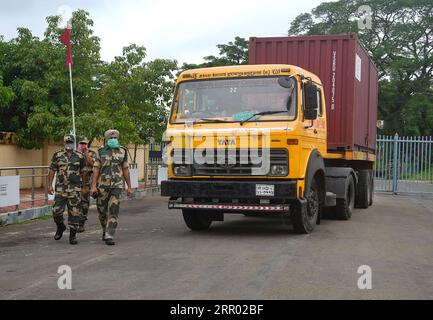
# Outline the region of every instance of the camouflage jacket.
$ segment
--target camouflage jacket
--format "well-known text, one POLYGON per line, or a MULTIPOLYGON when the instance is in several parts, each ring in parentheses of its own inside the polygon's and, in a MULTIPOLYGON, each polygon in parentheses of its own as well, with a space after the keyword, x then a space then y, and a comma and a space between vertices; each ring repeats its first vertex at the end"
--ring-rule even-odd
POLYGON ((56 172, 56 181, 55 192, 59 194, 65 194, 78 191, 81 191, 82 185, 82 179, 81 175, 86 169, 85 167, 86 163, 85 158, 83 154, 77 151, 73 151, 70 158, 65 150, 59 150, 53 154, 52 161, 51 159, 50 169, 56 172))
MULTIPOLYGON (((91 165, 86 161, 85 171, 87 171, 86 184, 86 186, 90 188, 91 183, 92 179, 93 169, 93 165, 91 165)), ((97 155, 98 154, 94 151, 89 149, 88 152, 93 160, 96 161, 97 155)))
POLYGON ((99 168, 99 172, 98 187, 106 189, 117 188, 124 188, 123 172, 123 168, 129 168, 128 159, 128 154, 127 149, 121 146, 120 148, 112 149, 107 146, 104 146, 98 149, 97 156, 93 167, 99 168))

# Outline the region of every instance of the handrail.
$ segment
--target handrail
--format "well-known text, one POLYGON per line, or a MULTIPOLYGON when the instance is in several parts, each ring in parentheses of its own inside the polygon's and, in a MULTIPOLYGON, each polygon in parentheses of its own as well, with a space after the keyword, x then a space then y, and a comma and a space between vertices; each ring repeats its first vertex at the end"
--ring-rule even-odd
MULTIPOLYGON (((15 167, 0 167, 0 176, 2 175, 2 171, 15 171, 15 175, 19 175, 20 179, 32 178, 31 193, 31 202, 33 207, 36 200, 35 196, 36 186, 35 187, 36 182, 35 178, 45 178, 43 183, 44 187, 44 197, 45 205, 49 204, 48 203, 48 172, 44 173, 44 172, 36 174, 37 169, 42 171, 49 170, 49 166, 19 166, 15 167), (20 175, 20 171, 24 171, 25 170, 32 170, 31 174, 20 175)), ((19 205, 15 205, 15 210, 19 210, 19 205)))
MULTIPOLYGON (((49 166, 19 166, 15 167, 0 167, 0 177, 3 171, 14 171, 14 174, 20 176, 20 179, 31 179, 31 202, 33 207, 35 205, 36 199, 35 195, 36 191, 36 178, 42 178, 43 184, 44 199, 39 199, 45 201, 45 205, 48 204, 48 172, 50 168, 49 166), (26 172, 24 175, 20 175, 21 171, 25 170, 31 170, 31 173, 26 172), (42 172, 37 172, 37 170, 42 170, 42 172)), ((148 163, 144 165, 144 188, 157 186, 158 172, 158 164, 148 163)), ((134 163, 129 165, 131 169, 138 169, 138 164, 134 163)), ((19 210, 19 205, 15 205, 15 210, 19 210)), ((10 173, 5 173, 6 175, 10 173)))
POLYGON ((0 171, 5 170, 5 171, 10 170, 24 170, 41 169, 49 169, 49 166, 23 166, 19 167, 0 167, 0 171))

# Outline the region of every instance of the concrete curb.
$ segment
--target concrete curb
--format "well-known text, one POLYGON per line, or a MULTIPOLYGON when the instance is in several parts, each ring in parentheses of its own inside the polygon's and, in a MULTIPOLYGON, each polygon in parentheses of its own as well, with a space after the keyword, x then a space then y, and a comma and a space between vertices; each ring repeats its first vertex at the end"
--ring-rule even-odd
MULTIPOLYGON (((46 206, 35 208, 24 209, 17 211, 5 213, 0 214, 0 226, 3 226, 20 223, 31 220, 39 218, 45 216, 52 216, 52 205, 46 205, 46 206)), ((155 196, 160 194, 160 187, 154 187, 141 190, 137 190, 133 192, 131 200, 136 200, 151 196, 155 196)), ((127 197, 126 192, 122 192, 121 199, 123 201, 129 200, 127 197)), ((95 205, 96 203, 95 199, 91 198, 90 205, 95 205)))
POLYGON ((51 215, 52 211, 52 205, 47 205, 42 207, 25 209, 13 212, 5 213, 0 214, 0 226, 20 223, 42 217, 42 216, 51 215))

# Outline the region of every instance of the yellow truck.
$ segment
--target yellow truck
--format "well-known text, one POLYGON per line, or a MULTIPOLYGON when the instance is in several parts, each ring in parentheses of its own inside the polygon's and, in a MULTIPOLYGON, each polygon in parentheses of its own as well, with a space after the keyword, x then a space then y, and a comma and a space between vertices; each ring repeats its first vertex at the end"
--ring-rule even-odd
MULTIPOLYGON (((352 143, 347 146, 347 139, 342 141, 342 146, 328 140, 331 109, 325 104, 328 97, 321 79, 314 74, 300 67, 286 64, 264 64, 196 69, 183 72, 179 75, 167 128, 163 140, 166 144, 166 159, 168 166, 168 180, 161 183, 161 195, 169 198, 169 209, 181 209, 185 223, 192 230, 207 230, 213 221, 224 221, 224 214, 232 213, 270 215, 280 214, 290 220, 297 233, 310 233, 325 213, 344 220, 350 219, 354 207, 366 208, 373 203, 373 166, 375 159, 374 146, 356 144, 357 120, 343 126, 352 128, 352 143)), ((353 101, 350 107, 355 108, 357 104, 353 101)), ((367 125, 366 133, 372 134, 367 125)), ((343 123, 349 118, 340 118, 343 123)), ((332 113, 333 120, 338 117, 332 113)))

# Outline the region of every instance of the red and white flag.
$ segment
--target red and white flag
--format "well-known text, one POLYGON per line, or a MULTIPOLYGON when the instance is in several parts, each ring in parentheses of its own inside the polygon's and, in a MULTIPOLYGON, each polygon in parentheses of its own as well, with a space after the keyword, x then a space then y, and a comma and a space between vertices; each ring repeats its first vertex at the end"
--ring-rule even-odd
POLYGON ((60 37, 60 41, 65 45, 66 45, 67 49, 66 64, 67 68, 68 68, 73 65, 72 55, 71 40, 71 35, 70 37, 71 30, 71 26, 68 21, 67 27, 65 31, 60 37))

